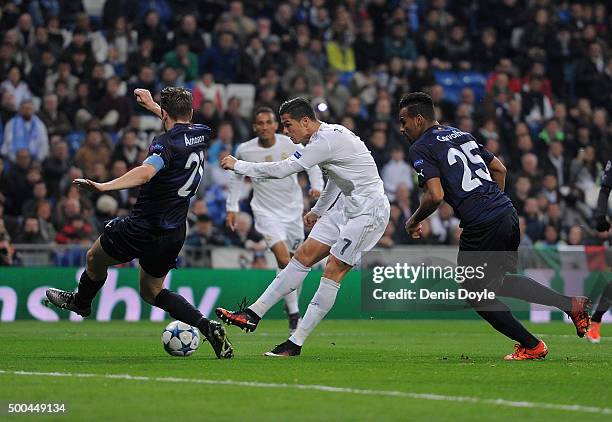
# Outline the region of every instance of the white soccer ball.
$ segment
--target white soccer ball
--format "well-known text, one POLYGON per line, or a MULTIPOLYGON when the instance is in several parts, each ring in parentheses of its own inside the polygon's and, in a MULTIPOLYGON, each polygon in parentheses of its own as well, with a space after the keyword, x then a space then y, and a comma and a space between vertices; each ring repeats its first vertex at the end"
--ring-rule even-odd
POLYGON ((162 334, 161 339, 164 350, 172 356, 180 356, 182 357, 189 356, 195 352, 199 346, 200 342, 200 334, 197 328, 179 321, 174 321, 167 325, 162 334))

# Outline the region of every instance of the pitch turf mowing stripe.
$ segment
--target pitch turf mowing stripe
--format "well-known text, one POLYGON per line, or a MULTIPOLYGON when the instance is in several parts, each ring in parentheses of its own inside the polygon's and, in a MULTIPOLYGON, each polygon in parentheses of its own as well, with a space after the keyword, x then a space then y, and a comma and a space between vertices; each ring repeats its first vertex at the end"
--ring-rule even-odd
POLYGON ((291 388, 325 392, 361 395, 396 397, 424 400, 442 401, 503 406, 515 408, 529 408, 571 412, 583 412, 608 415, 612 413, 612 408, 601 407, 522 401, 514 401, 502 399, 488 399, 466 396, 454 396, 386 390, 359 389, 309 384, 264 383, 260 382, 225 380, 214 380, 168 377, 158 377, 136 376, 125 374, 64 373, 58 372, 47 372, 13 371, 0 370, 0 375, 56 377, 91 378, 161 382, 215 385, 225 385, 258 388, 282 389, 291 388))

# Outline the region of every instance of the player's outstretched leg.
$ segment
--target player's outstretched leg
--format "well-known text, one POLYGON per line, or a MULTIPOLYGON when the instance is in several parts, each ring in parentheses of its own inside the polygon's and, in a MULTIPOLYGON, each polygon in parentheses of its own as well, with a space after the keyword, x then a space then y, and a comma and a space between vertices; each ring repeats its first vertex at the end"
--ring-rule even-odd
MULTIPOLYGON (((284 296, 284 310, 288 317, 289 327, 289 334, 292 335, 296 328, 300 318, 298 301, 301 288, 301 284, 297 289, 284 296)), ((277 276, 289 264, 292 255, 285 240, 281 240, 277 242, 270 248, 274 255, 278 265, 277 272, 277 276)))
POLYGON ((549 353, 546 344, 532 334, 515 318, 508 307, 502 302, 497 299, 493 299, 485 302, 467 301, 481 317, 487 321, 491 326, 501 333, 517 342, 514 352, 505 356, 504 360, 519 360, 542 359, 549 353))
POLYGON ((551 289, 526 276, 514 274, 504 276, 503 285, 498 292, 498 296, 518 298, 528 302, 557 307, 568 315, 576 327, 576 332, 579 337, 584 337, 588 331, 591 323, 590 310, 592 306, 590 300, 586 297, 579 296, 573 297, 562 295, 551 289))
POLYGON ((610 282, 604 290, 594 313, 592 317, 592 323, 591 328, 587 334, 587 339, 592 343, 599 343, 601 338, 600 333, 601 323, 603 316, 612 306, 612 282, 610 282))
POLYGON ((297 290, 310 271, 310 267, 303 265, 295 256, 289 263, 276 277, 256 302, 246 308, 242 306, 235 312, 229 311, 223 308, 216 308, 216 314, 221 320, 226 323, 237 326, 247 332, 255 331, 260 320, 270 308, 286 295, 297 290))
POLYGON ((91 312, 91 304, 94 298, 105 283, 107 275, 107 267, 121 263, 110 256, 101 248, 99 237, 87 252, 86 257, 86 268, 81 275, 77 291, 75 292, 62 290, 51 288, 46 290, 46 296, 49 302, 59 308, 69 310, 78 314, 83 317, 89 316, 91 312))
POLYGON ((172 318, 198 328, 211 345, 218 359, 225 358, 229 359, 233 357, 233 347, 226 335, 225 327, 219 322, 210 320, 204 317, 200 311, 191 304, 182 296, 174 292, 163 288, 163 282, 165 277, 155 277, 148 274, 141 267, 140 290, 142 298, 148 303, 164 310, 169 313, 172 318))
POLYGON ((241 306, 239 310, 234 312, 221 308, 216 308, 216 314, 222 321, 239 327, 247 332, 255 331, 257 325, 266 312, 282 298, 291 292, 299 289, 299 288, 310 271, 311 267, 325 257, 329 255, 330 246, 311 238, 307 238, 305 242, 298 248, 295 255, 290 261, 288 265, 280 272, 256 302, 246 308, 241 306))
POLYGON ((287 341, 278 345, 270 351, 263 354, 272 357, 284 357, 297 356, 301 353, 301 349, 306 339, 313 330, 318 325, 333 306, 343 277, 353 267, 332 255, 330 255, 327 261, 323 276, 321 279, 319 287, 311 301, 302 320, 295 331, 287 341))

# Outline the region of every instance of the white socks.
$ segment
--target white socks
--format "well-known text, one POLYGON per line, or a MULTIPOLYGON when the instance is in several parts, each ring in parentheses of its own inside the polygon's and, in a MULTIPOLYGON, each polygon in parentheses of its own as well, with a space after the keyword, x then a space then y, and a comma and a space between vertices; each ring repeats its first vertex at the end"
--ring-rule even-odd
POLYGON ((249 306, 249 309, 256 313, 259 317, 263 317, 267 311, 281 299, 289 294, 295 294, 295 305, 297 310, 297 292, 303 281, 308 274, 310 270, 295 259, 291 259, 287 267, 282 270, 255 303, 249 306))
MULTIPOLYGON (((299 306, 298 302, 299 298, 299 294, 301 289, 301 284, 298 289, 284 296, 285 305, 287 310, 288 315, 294 314, 299 312, 299 306)), ((277 276, 283 269, 277 268, 277 276)))
POLYGON ((319 287, 312 299, 303 318, 294 334, 288 339, 298 346, 302 346, 307 337, 331 309, 335 301, 340 285, 340 284, 332 280, 322 277, 320 283, 319 287))

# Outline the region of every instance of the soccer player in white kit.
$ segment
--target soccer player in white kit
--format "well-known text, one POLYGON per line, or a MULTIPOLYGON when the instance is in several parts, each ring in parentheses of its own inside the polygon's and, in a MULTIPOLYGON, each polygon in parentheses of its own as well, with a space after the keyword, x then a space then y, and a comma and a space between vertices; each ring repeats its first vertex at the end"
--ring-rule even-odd
MULTIPOLYGON (((304 240, 303 212, 304 210, 302 192, 296 173, 282 179, 252 178, 253 196, 250 204, 255 218, 255 228, 263 237, 276 259, 279 272, 288 265, 292 254, 304 240)), ((258 136, 239 145, 236 151, 236 158, 248 162, 270 162, 284 160, 303 148, 301 144, 296 145, 286 136, 276 133, 278 125, 274 111, 268 107, 260 107, 254 112, 253 128, 258 136)), ((244 175, 233 173, 226 205, 227 213, 226 224, 234 231, 236 215, 239 210, 239 201, 244 175)), ((289 320, 289 330, 292 335, 299 321, 298 289, 284 296, 286 310, 289 320)), ((320 168, 316 165, 307 170, 311 186, 309 194, 314 198, 318 198, 323 188, 323 181, 320 168)))
POLYGON ((218 307, 216 312, 220 319, 248 331, 254 331, 259 321, 272 306, 288 293, 298 289, 312 266, 324 258, 328 257, 319 287, 295 333, 287 340, 264 354, 268 356, 298 356, 302 346, 308 336, 332 307, 343 277, 359 261, 362 252, 370 250, 382 236, 388 223, 390 207, 375 163, 369 151, 360 139, 344 126, 324 123, 318 120, 310 103, 305 98, 296 98, 282 104, 279 111, 284 132, 295 144, 302 143, 306 147, 283 161, 263 163, 248 163, 229 156, 222 160, 222 166, 237 173, 258 178, 283 178, 318 165, 329 178, 321 197, 311 211, 304 216, 304 224, 313 228, 305 242, 300 246, 286 268, 281 271, 259 299, 248 307, 234 312, 218 307))

